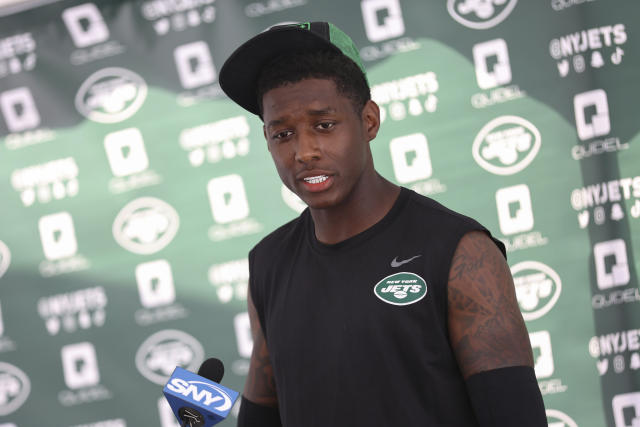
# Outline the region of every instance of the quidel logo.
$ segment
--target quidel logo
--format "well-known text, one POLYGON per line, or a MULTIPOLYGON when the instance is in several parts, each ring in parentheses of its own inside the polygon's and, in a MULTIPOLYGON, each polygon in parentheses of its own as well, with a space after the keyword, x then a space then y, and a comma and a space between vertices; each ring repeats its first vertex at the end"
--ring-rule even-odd
POLYGON ((574 98, 574 108, 576 125, 578 136, 582 141, 601 136, 606 135, 610 132, 611 128, 607 95, 602 88, 578 94, 574 98))
POLYGON ((105 41, 109 38, 109 30, 98 8, 92 3, 86 3, 66 9, 62 12, 62 17, 76 47, 81 48, 87 47, 105 41))
POLYGON ((150 308, 171 304, 175 301, 175 288, 170 264, 166 260, 162 259, 136 265, 135 274, 140 300, 143 307, 150 308))
POLYGON ((97 385, 100 381, 96 352, 92 343, 85 342, 75 344, 67 345, 62 348, 61 354, 65 384, 71 389, 75 389, 93 386, 97 385))
POLYGON ((233 174, 211 179, 208 183, 207 187, 213 219, 220 224, 224 224, 249 217, 249 206, 242 177, 236 174, 233 174))
POLYGON ((640 425, 640 392, 629 393, 616 395, 612 400, 612 407, 616 427, 635 427, 640 425))
POLYGON ((4 362, 0 362, 0 415, 3 416, 11 414, 19 408, 27 399, 30 393, 30 383, 29 379, 23 371, 12 365, 4 362))
POLYGON ((487 29, 495 26, 504 21, 516 6, 517 0, 448 0, 447 5, 448 12, 454 20, 467 27, 474 29, 487 29))
POLYGON ((40 125, 41 119, 31 92, 28 87, 21 87, 0 93, 0 110, 3 115, 9 131, 15 133, 34 129, 40 125))
POLYGON ((114 221, 113 228, 113 235, 118 244, 129 251, 140 254, 152 254, 166 247, 173 239, 179 227, 179 218, 177 212, 168 204, 160 199, 149 197, 143 197, 134 200, 125 206, 118 214, 114 221))
POLYGON ((481 89, 489 89, 510 83, 512 78, 508 49, 507 45, 504 39, 497 39, 475 44, 472 49, 473 53, 477 83, 481 89))
POLYGON ((554 369, 554 363, 550 335, 548 331, 544 330, 543 331, 533 332, 529 334, 531 344, 534 354, 534 366, 536 377, 539 379, 547 378, 553 375, 554 369))
POLYGON ((556 272, 545 264, 534 261, 525 261, 512 266, 511 271, 513 276, 517 299, 523 316, 524 320, 529 321, 537 319, 549 312, 556 303, 561 293, 561 282, 560 278, 556 272))
POLYGON ((525 169, 535 158, 541 146, 541 136, 537 128, 531 123, 523 118, 516 116, 502 116, 492 120, 483 127, 474 140, 472 148, 472 153, 475 160, 481 167, 490 172, 499 175, 512 175, 525 169))
POLYGON ((630 273, 625 241, 621 239, 606 241, 595 244, 593 249, 598 289, 602 290, 607 289, 628 284, 630 279, 630 273))
POLYGON ((550 427, 578 427, 575 421, 568 416, 564 413, 560 411, 551 409, 546 409, 546 413, 548 425, 550 427))
POLYGON ((399 0, 361 0, 361 8, 366 34, 370 42, 375 43, 401 36, 405 31, 405 27, 399 0), (382 22, 378 19, 383 16, 382 22))
POLYGON ((389 144, 394 172, 398 182, 403 184, 429 178, 432 174, 432 168, 427 139, 421 132, 409 135, 393 138, 389 144))
POLYGON ((110 133, 105 136, 104 145, 110 167, 114 176, 121 177, 144 171, 148 168, 149 162, 145 148, 143 138, 141 132, 136 128, 130 128, 110 133))
POLYGON ((213 83, 216 78, 216 72, 209 48, 206 42, 201 41, 194 42, 179 46, 174 51, 174 57, 180 80, 184 89, 191 89, 213 83))
POLYGON ((508 235, 531 230, 534 225, 534 220, 530 192, 526 183, 514 186, 500 189, 496 192, 496 202, 500 229, 503 234, 508 235))
POLYGON ((4 275, 9 267, 11 259, 11 254, 9 249, 4 242, 0 241, 0 279, 4 275))
POLYGON ((75 105, 80 114, 95 122, 104 123, 116 123, 124 120, 136 113, 145 101, 147 93, 147 84, 138 74, 123 68, 112 67, 100 70, 91 75, 80 87, 75 98, 75 105))
POLYGON ((141 345, 136 354, 135 359, 136 367, 143 376, 154 383, 161 385, 165 384, 174 370, 177 365, 191 371, 195 371, 200 365, 204 358, 204 350, 201 344, 192 336, 184 332, 177 330, 162 330, 148 337, 141 345))
POLYGON ((374 293, 378 298, 387 303, 400 306, 408 305, 419 301, 424 298, 427 293, 427 283, 419 276, 410 272, 401 272, 386 277, 376 284, 374 288, 374 293))

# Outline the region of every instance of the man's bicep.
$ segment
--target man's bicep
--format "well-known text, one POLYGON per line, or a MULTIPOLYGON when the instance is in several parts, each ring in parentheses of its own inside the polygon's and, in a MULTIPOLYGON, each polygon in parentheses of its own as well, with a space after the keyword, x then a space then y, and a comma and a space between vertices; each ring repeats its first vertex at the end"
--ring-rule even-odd
POLYGON ((449 337, 461 371, 465 379, 476 373, 511 366, 533 366, 532 353, 527 331, 517 303, 513 281, 506 261, 497 247, 484 232, 470 232, 460 240, 452 261, 448 283, 448 309, 449 337))
POLYGON ((250 361, 250 365, 243 394, 249 400, 260 405, 275 407, 278 403, 273 372, 266 343, 255 306, 252 300, 251 292, 248 292, 248 309, 253 340, 254 344, 250 361))

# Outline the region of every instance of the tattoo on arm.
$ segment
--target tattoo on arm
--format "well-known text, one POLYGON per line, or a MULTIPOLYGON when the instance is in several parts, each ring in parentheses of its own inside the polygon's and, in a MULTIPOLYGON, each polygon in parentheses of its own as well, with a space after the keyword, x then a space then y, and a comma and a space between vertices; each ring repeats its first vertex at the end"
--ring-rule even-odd
POLYGON ((249 372, 247 378, 243 394, 249 400, 257 404, 273 407, 278 405, 273 369, 270 361, 269 354, 265 339, 260 324, 257 313, 249 291, 248 302, 248 308, 251 328, 254 344, 250 362, 249 372))
POLYGON ((452 347, 464 378, 483 371, 505 367, 522 365, 533 366, 532 352, 526 328, 516 300, 515 291, 509 268, 504 258, 496 246, 484 232, 472 232, 463 236, 453 257, 448 283, 448 301, 449 335, 452 347))

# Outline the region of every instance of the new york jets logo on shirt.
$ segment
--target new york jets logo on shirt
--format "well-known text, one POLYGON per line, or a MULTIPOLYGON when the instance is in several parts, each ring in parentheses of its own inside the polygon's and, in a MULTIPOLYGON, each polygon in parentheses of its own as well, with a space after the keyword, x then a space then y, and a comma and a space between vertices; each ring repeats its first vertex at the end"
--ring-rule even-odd
POLYGON ((402 306, 412 304, 424 298, 427 293, 427 285, 423 278, 411 272, 399 272, 384 278, 375 285, 374 290, 375 295, 383 301, 390 304, 402 306))

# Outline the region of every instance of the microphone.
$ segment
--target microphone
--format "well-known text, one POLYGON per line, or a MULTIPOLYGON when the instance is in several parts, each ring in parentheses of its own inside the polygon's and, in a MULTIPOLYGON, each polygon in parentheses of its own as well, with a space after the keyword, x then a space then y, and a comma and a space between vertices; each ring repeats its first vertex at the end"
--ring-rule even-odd
POLYGON ((163 389, 163 393, 176 417, 183 427, 209 427, 218 423, 226 418, 239 395, 236 391, 227 388, 219 384, 224 374, 224 367, 221 361, 215 358, 209 358, 199 367, 198 375, 177 366, 163 389))

